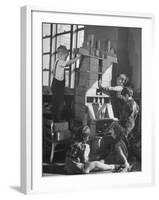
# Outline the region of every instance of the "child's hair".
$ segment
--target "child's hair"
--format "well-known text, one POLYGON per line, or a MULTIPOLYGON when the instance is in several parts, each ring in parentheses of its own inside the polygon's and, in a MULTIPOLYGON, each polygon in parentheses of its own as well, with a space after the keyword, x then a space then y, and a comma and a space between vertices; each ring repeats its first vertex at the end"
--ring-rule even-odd
POLYGON ((68 55, 68 51, 66 47, 67 46, 61 45, 57 48, 57 53, 61 53, 67 55, 68 55))
POLYGON ((129 80, 128 76, 125 74, 120 74, 119 77, 125 82, 123 84, 126 86, 128 84, 129 80))
POLYGON ((80 127, 79 132, 79 139, 83 141, 86 140, 87 140, 91 133, 90 129, 88 125, 87 125, 80 127))
POLYGON ((125 131, 123 127, 118 123, 120 122, 112 122, 109 127, 105 130, 105 135, 110 135, 108 134, 112 131, 110 130, 114 130, 114 134, 112 135, 114 135, 114 139, 116 140, 120 140, 120 138, 124 135, 125 131))
POLYGON ((134 96, 133 95, 133 91, 130 87, 126 87, 122 90, 121 95, 125 96, 128 95, 130 97, 134 96))
POLYGON ((82 132, 82 136, 84 137, 86 137, 90 136, 91 131, 90 130, 89 125, 88 127, 87 125, 83 127, 82 132))

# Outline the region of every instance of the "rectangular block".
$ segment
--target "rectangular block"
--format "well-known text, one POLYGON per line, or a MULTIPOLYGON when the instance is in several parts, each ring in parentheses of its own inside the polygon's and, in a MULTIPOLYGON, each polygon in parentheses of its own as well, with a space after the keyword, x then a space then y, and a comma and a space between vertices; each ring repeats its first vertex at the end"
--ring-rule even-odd
POLYGON ((89 50, 85 48, 81 48, 83 47, 79 48, 79 53, 83 55, 88 56, 89 54, 89 50))
POLYGON ((75 113, 79 113, 77 112, 81 113, 85 113, 86 111, 86 107, 78 104, 79 105, 75 105, 75 113))
POLYGON ((76 88, 75 94, 77 95, 84 96, 86 94, 87 88, 79 86, 80 87, 76 88))
POLYGON ((98 73, 99 69, 98 70, 98 65, 92 65, 94 64, 90 65, 90 72, 98 73))
POLYGON ((54 125, 54 129, 55 131, 59 130, 60 131, 64 131, 69 129, 69 125, 68 122, 64 121, 60 122, 55 122, 54 125))
POLYGON ((79 86, 85 87, 87 89, 94 88, 98 88, 98 81, 94 80, 80 80, 79 82, 79 86))
POLYGON ((102 85, 103 87, 107 87, 111 86, 111 81, 103 81, 102 79, 102 85))
POLYGON ((89 71, 88 72, 91 70, 90 69, 90 65, 88 64, 81 64, 80 67, 80 71, 85 72, 89 71))
POLYGON ((76 103, 85 104, 85 96, 76 95, 75 98, 75 105, 76 103))
POLYGON ((84 121, 86 113, 79 111, 75 111, 75 119, 81 121, 81 122, 84 121))
POLYGON ((99 64, 99 59, 98 59, 94 57, 90 57, 90 65, 98 66, 99 64))
POLYGON ((64 130, 66 131, 59 131, 55 133, 54 138, 56 141, 60 141, 65 140, 71 138, 71 132, 68 130, 64 130))

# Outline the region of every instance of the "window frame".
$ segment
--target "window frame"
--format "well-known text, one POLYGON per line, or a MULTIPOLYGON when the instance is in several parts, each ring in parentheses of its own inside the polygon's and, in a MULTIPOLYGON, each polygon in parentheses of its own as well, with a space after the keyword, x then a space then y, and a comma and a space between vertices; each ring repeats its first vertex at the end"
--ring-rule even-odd
MULTIPOLYGON (((42 33, 43 31, 43 24, 49 24, 50 26, 50 34, 42 37, 42 40, 50 38, 50 51, 48 52, 42 52, 42 64, 43 62, 43 56, 48 55, 49 55, 49 63, 48 70, 46 67, 42 66, 42 73, 48 71, 49 75, 48 85, 47 86, 51 86, 52 79, 52 75, 51 73, 53 65, 56 59, 56 57, 57 51, 56 53, 57 45, 57 38, 64 35, 69 34, 70 34, 70 43, 68 51, 69 51, 69 58, 72 59, 73 57, 73 48, 77 48, 78 42, 78 35, 79 31, 84 31, 84 26, 84 25, 69 24, 53 23, 43 23, 42 26, 42 33), (68 31, 58 32, 58 25, 70 25, 70 30, 68 31), (78 28, 80 27, 78 26, 83 26, 83 27, 78 28)), ((65 70, 65 71, 69 71, 69 75, 68 86, 70 88, 74 88, 75 86, 75 78, 73 78, 73 76, 75 77, 75 72, 72 72, 73 67, 73 63, 72 65, 69 65, 65 70)), ((77 67, 77 63, 74 64, 75 70, 77 67)), ((43 86, 46 86, 46 85, 43 84, 43 86)), ((83 36, 83 40, 84 42, 84 38, 83 36)), ((43 45, 42 48, 43 50, 43 45)))

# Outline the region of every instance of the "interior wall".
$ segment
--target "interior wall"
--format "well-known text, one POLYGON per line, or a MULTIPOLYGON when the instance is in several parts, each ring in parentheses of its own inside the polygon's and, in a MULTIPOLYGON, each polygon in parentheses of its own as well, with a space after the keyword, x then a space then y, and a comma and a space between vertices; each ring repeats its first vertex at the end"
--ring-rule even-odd
POLYGON ((117 68, 117 73, 115 74, 126 73, 129 77, 134 89, 134 92, 140 92, 141 86, 141 30, 138 28, 114 27, 94 26, 85 26, 85 34, 84 41, 87 41, 88 37, 89 36, 87 35, 94 34, 94 40, 100 40, 101 42, 101 49, 104 50, 106 49, 106 42, 109 38, 110 41, 111 39, 112 47, 114 47, 117 52, 118 61, 117 68))
POLYGON ((118 74, 123 73, 128 74, 126 75, 130 76, 130 74, 128 66, 128 28, 124 28, 120 27, 122 28, 118 28, 118 41, 117 50, 118 66, 118 74))
POLYGON ((101 48, 102 50, 106 50, 106 42, 107 40, 111 40, 112 46, 116 51, 117 49, 118 33, 118 28, 116 27, 112 27, 96 26, 85 26, 84 42, 85 41, 89 40, 88 39, 88 35, 93 34, 94 34, 94 40, 97 41, 95 40, 100 40, 101 42, 101 48))
POLYGON ((129 64, 129 68, 131 72, 131 80, 133 84, 135 92, 140 93, 141 85, 141 29, 137 28, 129 28, 128 33, 128 54, 129 64))
POLYGON ((106 50, 106 42, 107 40, 111 40, 111 46, 116 50, 118 59, 118 65, 116 65, 117 67, 116 74, 124 73, 128 73, 128 29, 126 28, 113 27, 95 26, 85 26, 85 36, 84 40, 87 41, 89 33, 90 34, 94 34, 94 40, 100 40, 101 42, 101 48, 102 50, 106 50))

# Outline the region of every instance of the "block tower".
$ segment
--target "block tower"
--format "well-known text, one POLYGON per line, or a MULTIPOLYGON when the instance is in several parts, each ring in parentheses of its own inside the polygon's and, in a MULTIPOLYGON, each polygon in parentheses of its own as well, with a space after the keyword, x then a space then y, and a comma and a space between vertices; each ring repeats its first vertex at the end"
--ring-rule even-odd
MULTIPOLYGON (((78 80, 76 85, 75 98, 75 119, 84 123, 84 124, 89 122, 90 126, 94 125, 98 121, 106 119, 114 119, 114 116, 109 95, 101 92, 98 86, 100 80, 103 86, 110 86, 112 77, 112 64, 117 62, 117 58, 112 48, 110 47, 111 41, 108 41, 108 48, 105 52, 100 49, 100 41, 97 41, 97 46, 95 49, 92 44, 94 41, 94 37, 92 34, 86 45, 80 48, 79 51, 82 56, 80 63, 80 66, 78 76, 78 80)), ((95 134, 96 130, 94 128, 91 132, 95 134)))

